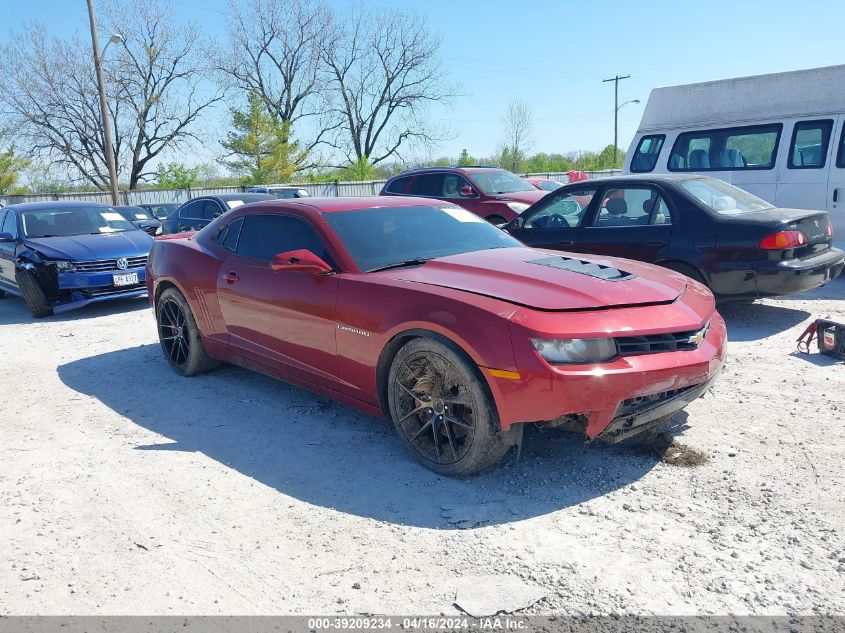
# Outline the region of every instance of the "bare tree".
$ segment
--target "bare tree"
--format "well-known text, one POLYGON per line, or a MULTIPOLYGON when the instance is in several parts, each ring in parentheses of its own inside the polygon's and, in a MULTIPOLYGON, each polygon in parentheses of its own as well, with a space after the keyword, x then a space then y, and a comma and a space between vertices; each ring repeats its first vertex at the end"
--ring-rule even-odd
MULTIPOLYGON (((119 176, 133 189, 142 180, 154 174, 150 163, 166 149, 179 149, 196 140, 195 126, 202 113, 221 98, 220 92, 202 83, 203 64, 197 45, 196 27, 175 28, 171 13, 157 0, 137 4, 128 1, 105 6, 102 33, 119 32, 125 43, 110 46, 104 62, 113 141, 119 176)), ((39 24, 30 24, 0 50, 0 74, 5 77, 6 89, 0 92, 0 99, 13 114, 21 147, 30 153, 70 172, 101 189, 107 189, 109 181, 90 45, 86 46, 76 37, 66 41, 50 37, 39 24)))
POLYGON ((320 0, 252 0, 248 3, 230 0, 230 31, 228 48, 217 54, 216 67, 241 91, 258 96, 269 114, 281 128, 293 131, 295 124, 310 119, 313 133, 308 140, 300 142, 302 152, 310 153, 321 142, 329 127, 322 119, 324 112, 320 108, 326 80, 319 71, 321 46, 329 31, 331 15, 320 0))
POLYGON ((115 108, 122 108, 114 114, 118 131, 123 133, 129 171, 129 187, 134 189, 139 181, 155 175, 150 163, 165 150, 183 149, 193 141, 202 142, 196 133, 196 125, 201 115, 224 97, 222 90, 204 81, 210 70, 199 45, 199 29, 195 23, 176 27, 173 14, 166 0, 145 0, 142 4, 131 0, 123 0, 109 4, 104 12, 106 19, 104 27, 122 35, 124 42, 106 68, 109 83, 114 87, 115 108))
POLYGON ((334 20, 334 29, 322 48, 322 58, 332 85, 332 102, 329 109, 338 132, 333 145, 344 152, 349 162, 375 164, 397 154, 403 145, 428 144, 440 139, 426 118, 428 105, 448 100, 454 93, 438 60, 439 42, 431 35, 423 18, 399 11, 380 11, 376 13, 356 10, 350 15, 334 20))
POLYGON ((532 144, 533 116, 530 105, 522 99, 516 98, 509 102, 503 121, 504 131, 504 137, 501 147, 500 156, 501 166, 515 172, 521 171, 521 167, 532 144))

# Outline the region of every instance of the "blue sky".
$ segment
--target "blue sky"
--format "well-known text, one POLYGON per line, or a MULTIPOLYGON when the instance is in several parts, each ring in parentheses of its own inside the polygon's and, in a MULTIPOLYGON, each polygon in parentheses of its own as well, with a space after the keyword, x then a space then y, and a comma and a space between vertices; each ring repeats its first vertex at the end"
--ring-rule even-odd
MULTIPOLYGON (((643 103, 626 105, 619 113, 620 146, 628 147, 652 87, 845 63, 845 40, 837 36, 836 26, 845 23, 845 2, 822 0, 799 3, 778 1, 636 2, 515 2, 511 0, 428 0, 414 3, 383 0, 362 0, 367 7, 405 7, 426 15, 430 28, 442 38, 441 57, 451 79, 464 93, 446 109, 433 110, 432 117, 450 125, 452 138, 440 144, 433 154, 456 156, 463 147, 479 157, 493 153, 502 135, 502 116, 510 98, 521 97, 532 105, 534 117, 534 151, 561 152, 583 149, 600 149, 613 141, 613 83, 602 83, 603 78, 629 74, 631 78, 620 83, 620 102, 639 98, 643 103)), ((78 30, 87 37, 85 0, 0 0, 4 13, 1 42, 28 20, 39 20, 59 36, 78 30)), ((225 36, 226 0, 170 0, 180 19, 194 19, 212 36, 225 36)), ((348 7, 348 0, 330 0, 338 8, 348 7)), ((212 127, 222 129, 222 120, 212 127)))

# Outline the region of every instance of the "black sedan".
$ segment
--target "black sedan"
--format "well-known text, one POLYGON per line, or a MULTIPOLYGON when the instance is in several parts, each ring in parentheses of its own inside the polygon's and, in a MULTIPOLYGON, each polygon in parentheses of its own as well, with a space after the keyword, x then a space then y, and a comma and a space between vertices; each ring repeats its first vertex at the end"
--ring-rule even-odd
POLYGON ((117 206, 115 208, 123 217, 131 222, 150 235, 155 235, 162 223, 149 211, 140 206, 117 206))
POLYGON ((185 203, 169 215, 163 222, 157 235, 196 231, 204 227, 214 219, 233 208, 253 202, 276 199, 272 195, 264 193, 232 193, 213 196, 203 196, 192 199, 185 203))
POLYGON ((743 190, 714 178, 695 176, 633 176, 601 179, 568 185, 553 191, 502 228, 530 246, 629 258, 658 264, 682 273, 709 286, 719 300, 752 300, 759 297, 789 294, 814 288, 836 277, 843 268, 845 253, 831 245, 833 229, 827 212, 776 208, 743 190))
POLYGON ((161 221, 165 220, 168 216, 180 206, 179 203, 172 202, 170 203, 144 203, 136 205, 151 213, 157 220, 161 221))

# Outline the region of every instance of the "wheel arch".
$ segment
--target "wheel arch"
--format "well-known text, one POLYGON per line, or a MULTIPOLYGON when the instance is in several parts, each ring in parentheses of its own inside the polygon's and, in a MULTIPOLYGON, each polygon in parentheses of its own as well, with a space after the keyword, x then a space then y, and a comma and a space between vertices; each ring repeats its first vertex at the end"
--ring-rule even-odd
MULTIPOLYGON (((698 273, 709 287, 709 277, 700 267, 688 261, 674 258, 670 258, 658 262, 658 265, 673 270, 672 265, 677 265, 684 268, 688 268, 698 273)), ((674 272, 680 272, 679 270, 674 272)))
POLYGON ((395 333, 381 351, 376 367, 376 383, 379 405, 385 417, 390 418, 387 392, 390 367, 396 355, 402 347, 412 340, 419 338, 429 338, 437 341, 449 347, 467 360, 483 388, 488 394, 495 405, 495 399, 491 387, 480 368, 479 364, 471 350, 467 350, 465 346, 443 333, 422 327, 415 327, 395 333))

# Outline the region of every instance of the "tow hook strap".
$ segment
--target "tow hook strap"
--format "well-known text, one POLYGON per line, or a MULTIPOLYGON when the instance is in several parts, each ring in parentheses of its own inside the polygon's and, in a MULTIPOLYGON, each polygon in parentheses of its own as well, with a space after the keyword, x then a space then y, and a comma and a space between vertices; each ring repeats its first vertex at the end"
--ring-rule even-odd
POLYGON ((809 347, 817 333, 818 327, 818 320, 811 323, 804 331, 797 340, 797 348, 799 352, 807 354, 810 353, 809 347))

